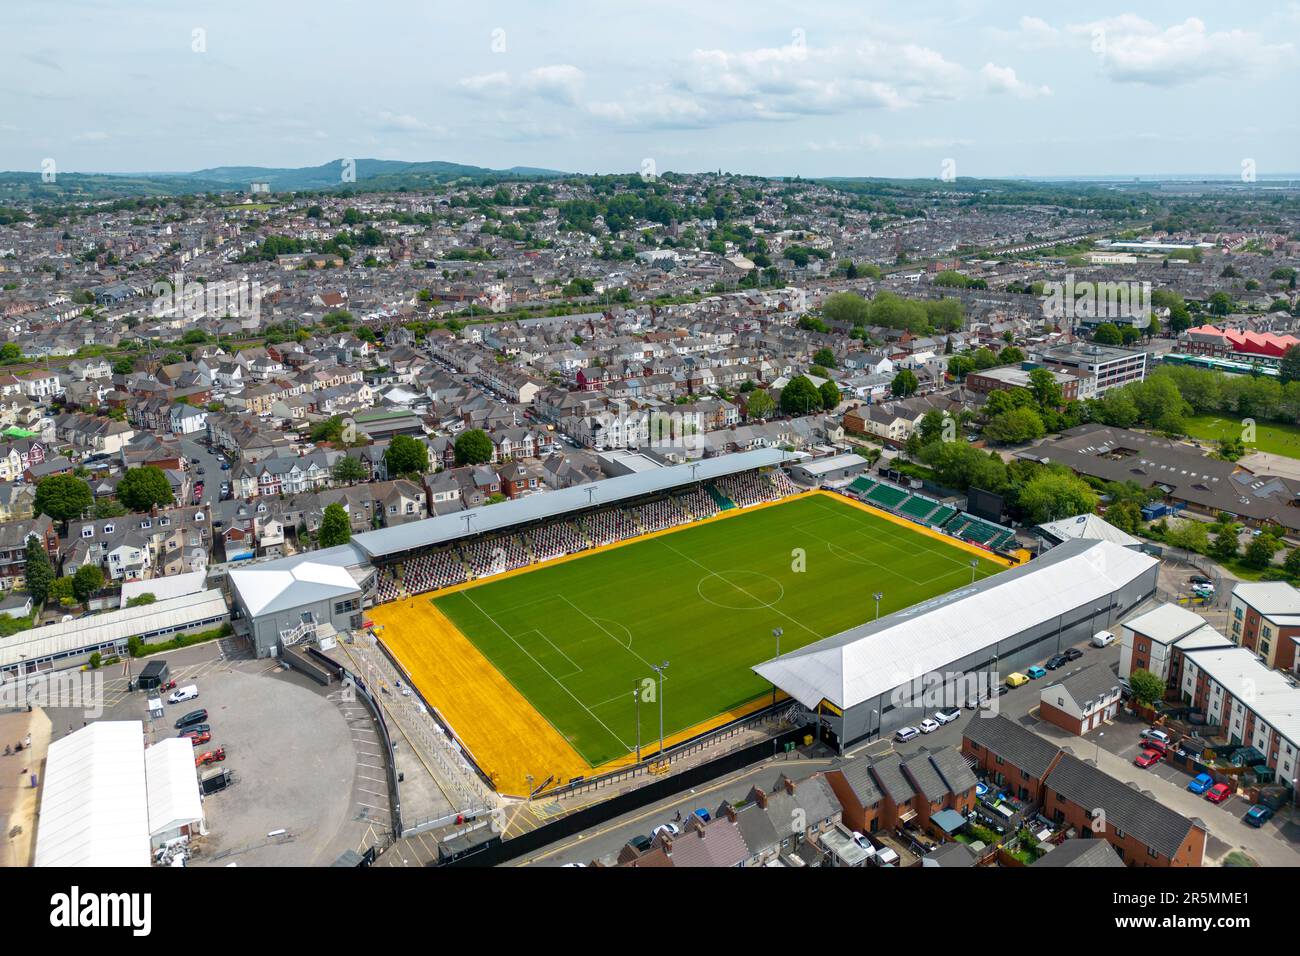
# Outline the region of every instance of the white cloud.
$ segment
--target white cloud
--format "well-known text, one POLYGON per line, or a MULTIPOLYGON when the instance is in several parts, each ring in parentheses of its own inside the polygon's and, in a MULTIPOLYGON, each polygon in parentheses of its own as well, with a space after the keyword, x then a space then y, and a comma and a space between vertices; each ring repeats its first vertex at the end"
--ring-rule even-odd
POLYGON ((430 129, 428 124, 414 116, 407 114, 399 114, 388 111, 382 111, 377 115, 381 129, 393 131, 425 131, 430 129))
POLYGON ((1227 75, 1236 77, 1280 62, 1294 59, 1295 49, 1292 43, 1270 43, 1259 34, 1238 30, 1210 32, 1203 21, 1193 17, 1164 29, 1134 14, 1124 15, 1067 27, 1073 35, 1087 37, 1092 51, 1100 56, 1105 73, 1116 81, 1168 86, 1189 83, 1208 76, 1227 75))
POLYGON ((1048 86, 1034 86, 1019 79, 1014 68, 999 66, 989 61, 981 70, 980 73, 989 92, 997 94, 1009 94, 1022 99, 1030 99, 1042 96, 1050 96, 1052 91, 1048 86))
POLYGON ((553 64, 532 69, 516 77, 505 71, 500 71, 461 78, 456 85, 468 95, 484 99, 498 99, 509 98, 516 101, 522 96, 531 96, 569 105, 575 104, 580 97, 585 81, 585 74, 578 68, 569 64, 553 64))

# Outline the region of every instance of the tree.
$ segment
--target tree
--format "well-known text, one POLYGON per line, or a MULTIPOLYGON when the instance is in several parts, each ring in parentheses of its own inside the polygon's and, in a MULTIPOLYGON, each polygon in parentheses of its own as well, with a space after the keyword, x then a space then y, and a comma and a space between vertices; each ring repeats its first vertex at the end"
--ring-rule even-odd
POLYGON ((476 464, 483 464, 491 461, 494 450, 491 440, 484 430, 478 429, 472 429, 461 432, 454 442, 455 461, 457 465, 476 464))
POLYGON ((1102 323, 1094 330, 1093 337, 1093 341, 1098 344, 1116 346, 1121 345, 1123 341, 1122 335, 1118 327, 1113 323, 1102 323))
POLYGON ((834 351, 828 347, 819 348, 814 354, 813 359, 814 363, 825 368, 833 368, 836 364, 834 351))
POLYGON ((1287 554, 1283 566, 1287 574, 1294 578, 1300 576, 1300 548, 1292 548, 1287 554))
POLYGON ((341 504, 337 503, 328 504, 324 511, 319 531, 319 544, 321 548, 329 548, 348 543, 351 539, 351 527, 348 514, 341 504))
POLYGON ((966 375, 975 370, 975 361, 968 356, 964 355, 953 355, 948 359, 947 369, 948 373, 958 380, 964 379, 966 375))
POLYGON ((172 487, 164 471, 156 466, 145 466, 127 471, 119 482, 116 490, 118 499, 132 511, 141 512, 150 510, 153 506, 168 507, 174 503, 174 495, 172 487))
POLYGON ((1207 526, 1198 520, 1183 519, 1176 522, 1169 524, 1164 536, 1167 543, 1174 547, 1191 552, 1204 553, 1208 550, 1209 538, 1207 526))
POLYGON ((1028 481, 1020 490, 1019 501, 1020 507, 1034 523, 1041 523, 1093 512, 1098 500, 1096 492, 1086 482, 1067 471, 1044 471, 1028 481))
POLYGON ((39 536, 30 535, 26 541, 24 573, 27 591, 32 597, 35 604, 40 605, 46 601, 55 576, 44 544, 39 536))
POLYGON ((776 403, 766 390, 756 389, 748 393, 748 397, 745 403, 746 417, 750 419, 768 419, 776 408, 776 403))
POLYGON ((833 381, 828 379, 819 388, 822 408, 828 411, 832 411, 838 406, 841 399, 841 393, 837 384, 833 381))
POLYGON ((385 464, 390 475, 422 475, 429 468, 427 447, 420 441, 410 436, 398 435, 393 438, 384 455, 385 464))
POLYGON ((915 393, 919 387, 919 382, 915 374, 910 369, 903 369, 898 372, 891 383, 891 393, 896 397, 902 398, 907 397, 915 393))
POLYGON ((1278 549, 1278 543, 1275 539, 1267 535, 1261 535, 1254 538, 1246 548, 1242 559, 1244 564, 1253 569, 1259 570, 1269 567, 1272 562, 1273 556, 1278 549))
POLYGON ((1283 385, 1295 381, 1300 381, 1300 345, 1293 345, 1286 350, 1281 360, 1279 371, 1279 380, 1283 385))
POLYGON ((77 600, 83 604, 87 603, 92 596, 104 587, 104 576, 98 565, 92 564, 85 564, 78 568, 72 578, 72 590, 77 600))
POLYGON ((805 415, 822 408, 822 396, 807 377, 800 375, 789 381, 781 391, 780 398, 780 408, 783 413, 789 415, 805 415))
POLYGON ((1041 438, 1045 433, 1045 427, 1041 415, 1031 408, 1023 407, 1009 410, 990 419, 983 429, 983 434, 988 440, 1001 444, 1017 444, 1041 438))
POLYGON ((1235 559, 1239 554, 1238 533, 1235 525, 1230 525, 1217 533, 1210 545, 1208 553, 1213 558, 1221 563, 1235 559))
POLYGON ((1165 680, 1147 670, 1139 668, 1130 673, 1129 682, 1134 699, 1140 703, 1149 706, 1163 700, 1166 689, 1165 680))
POLYGON ((1135 534, 1141 529, 1142 519, 1140 507, 1133 501, 1124 500, 1112 503, 1107 509, 1105 517, 1108 523, 1120 530, 1130 534, 1135 534))
POLYGON ((38 483, 34 503, 35 510, 65 524, 70 521, 81 517, 94 504, 93 495, 89 486, 85 481, 73 475, 53 475, 43 479, 38 483))
POLYGON ((1055 409, 1060 407, 1063 403, 1063 390, 1057 382, 1053 372, 1045 368, 1037 368, 1030 372, 1029 379, 1029 389, 1041 410, 1055 409))
POLYGON ((17 345, 13 343, 5 343, 0 348, 0 362, 15 362, 23 358, 23 354, 21 348, 17 345))
POLYGON ((156 595, 150 592, 145 592, 130 598, 125 606, 129 608, 150 605, 156 603, 156 595))
POLYGON ((124 357, 114 362, 112 366, 112 372, 116 375, 126 376, 131 374, 134 370, 133 362, 130 358, 124 357))
POLYGON ((338 484, 353 484, 365 480, 367 473, 366 469, 360 460, 349 456, 345 456, 337 461, 331 471, 332 480, 338 484))

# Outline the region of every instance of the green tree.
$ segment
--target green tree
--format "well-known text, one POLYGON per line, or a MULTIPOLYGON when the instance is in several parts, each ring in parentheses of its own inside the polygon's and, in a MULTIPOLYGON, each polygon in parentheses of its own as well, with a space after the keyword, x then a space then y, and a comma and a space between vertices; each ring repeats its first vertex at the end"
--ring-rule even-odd
POLYGON ((1286 350, 1281 360, 1279 371, 1279 380, 1283 385, 1295 381, 1300 381, 1300 345, 1293 345, 1286 350))
POLYGON ((35 510, 65 524, 70 521, 81 517, 95 503, 88 483, 72 474, 47 476, 38 483, 34 503, 35 510))
POLYGON ((789 415, 806 415, 822 407, 822 399, 821 395, 808 378, 800 375, 789 381, 781 391, 780 398, 780 408, 783 413, 789 415))
POLYGON ((124 357, 115 361, 112 366, 112 372, 116 375, 126 376, 131 374, 134 370, 133 362, 130 358, 124 357))
POLYGON ((1041 438, 1045 433, 1045 427, 1041 416, 1032 408, 1022 407, 1009 410, 990 419, 984 427, 983 434, 988 440, 1001 444, 1017 444, 1041 438))
POLYGON ((1110 524, 1118 529, 1130 534, 1135 534, 1141 529, 1142 519, 1140 507, 1132 501, 1125 500, 1112 503, 1107 509, 1105 518, 1110 524))
POLYGON ((46 600, 55 577, 45 546, 39 536, 31 535, 26 541, 24 573, 27 591, 32 597, 35 604, 42 605, 46 600))
POLYGON ((1150 706, 1164 699, 1166 689, 1165 680, 1147 670, 1139 668, 1130 673, 1129 682, 1134 699, 1145 705, 1150 706))
POLYGON ((351 539, 351 527, 348 514, 341 504, 337 503, 328 504, 324 511, 319 531, 319 544, 321 548, 329 548, 348 543, 351 539))
POLYGON ((1029 389, 1041 410, 1058 409, 1063 403, 1063 390, 1057 382, 1053 373, 1045 368, 1038 368, 1030 372, 1029 379, 1029 389))
POLYGON ((1246 548, 1242 560, 1245 565, 1253 569, 1261 570, 1270 566, 1274 555, 1278 549, 1278 542, 1269 535, 1260 535, 1253 538, 1246 548))
POLYGON ((756 389, 748 393, 745 405, 747 419, 765 419, 770 418, 776 407, 776 403, 766 390, 756 389))
POLYGON ((1098 344, 1103 345, 1118 346, 1123 343, 1123 339, 1122 334, 1117 326, 1113 323, 1100 323, 1094 331, 1093 336, 1093 341, 1098 344))
POLYGON ((1294 548, 1288 551, 1284 561, 1283 566, 1287 574, 1294 578, 1300 578, 1300 548, 1294 548))
POLYGON ((92 564, 83 564, 76 571, 72 577, 72 590, 78 601, 84 604, 104 586, 104 576, 98 565, 92 564))
POLYGON ((455 459, 456 465, 477 464, 483 464, 491 461, 494 449, 491 440, 484 430, 478 429, 470 429, 461 432, 457 437, 454 444, 455 459))
POLYGON ((835 353, 828 347, 822 347, 815 352, 813 358, 814 363, 825 368, 832 368, 836 366, 835 353))
POLYGON ((958 380, 964 379, 969 373, 976 370, 975 363, 969 356, 963 355, 953 355, 948 359, 947 369, 948 373, 958 380))
POLYGON ((1086 482, 1067 471, 1045 471, 1032 478, 1020 489, 1019 506, 1034 523, 1041 523, 1094 512, 1098 501, 1097 493, 1086 482))
POLYGON ((919 387, 919 382, 915 374, 910 369, 902 369, 895 376, 891 383, 891 393, 896 397, 903 398, 913 395, 919 387))
POLYGON ((1209 542, 1208 528, 1203 522, 1189 519, 1183 519, 1169 524, 1164 536, 1166 542, 1172 546, 1191 552, 1204 553, 1208 550, 1209 542))
POLYGON ((15 362, 23 359, 23 354, 20 347, 14 343, 4 343, 0 348, 0 362, 15 362))
POLYGON ((833 381, 828 379, 819 388, 822 408, 828 411, 834 410, 838 405, 841 399, 841 393, 837 384, 833 381))
POLYGON ((349 456, 345 456, 337 461, 331 471, 331 477, 336 484, 347 485, 363 481, 367 475, 367 469, 360 460, 349 456))
POLYGON ((118 499, 131 511, 142 512, 150 510, 153 506, 170 507, 175 501, 172 487, 164 471, 156 466, 144 466, 139 468, 128 470, 119 482, 116 491, 118 499))
POLYGON ((1215 536, 1209 547, 1209 555, 1217 561, 1226 562, 1235 559, 1239 552, 1238 534, 1235 524, 1219 531, 1215 536))
POLYGON ((384 459, 389 475, 419 475, 428 470, 429 466, 427 446, 411 436, 399 435, 393 438, 385 452, 384 459))

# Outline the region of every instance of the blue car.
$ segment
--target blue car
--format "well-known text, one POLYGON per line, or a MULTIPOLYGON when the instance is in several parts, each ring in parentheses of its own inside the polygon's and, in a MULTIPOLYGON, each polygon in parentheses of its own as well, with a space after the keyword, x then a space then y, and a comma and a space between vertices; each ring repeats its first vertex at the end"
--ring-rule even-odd
POLYGON ((1046 676, 1047 672, 1043 667, 1037 666, 1030 666, 1025 673, 1032 679, 1038 679, 1046 676))
POLYGON ((696 808, 693 813, 703 822, 706 823, 710 822, 711 817, 708 811, 703 808, 696 808))
POLYGON ((1256 828, 1260 827, 1274 815, 1273 809, 1264 805, 1260 804, 1251 807, 1243 817, 1244 822, 1256 828))
POLYGON ((1213 784, 1213 779, 1208 773, 1200 773, 1189 782, 1187 789, 1192 792, 1198 794, 1204 794, 1213 784))

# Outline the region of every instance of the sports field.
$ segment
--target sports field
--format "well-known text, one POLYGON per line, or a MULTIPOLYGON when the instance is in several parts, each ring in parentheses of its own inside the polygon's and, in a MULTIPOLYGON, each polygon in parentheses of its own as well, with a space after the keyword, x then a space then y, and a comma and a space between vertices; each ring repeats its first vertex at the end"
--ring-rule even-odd
MULTIPOLYGON (((637 744, 635 688, 654 676, 651 665, 669 661, 662 688, 665 736, 695 728, 770 693, 771 688, 749 668, 775 654, 774 628, 782 629, 781 650, 788 651, 869 620, 876 613, 872 592, 881 591, 883 615, 970 583, 972 553, 830 494, 815 493, 782 503, 735 513, 621 546, 460 589, 432 599, 431 615, 421 613, 427 597, 376 609, 386 641, 433 704, 448 717, 489 773, 498 761, 490 754, 512 746, 521 753, 509 762, 526 764, 531 743, 525 727, 501 735, 478 733, 466 724, 491 726, 497 699, 505 711, 535 710, 590 769, 627 756, 637 744), (449 683, 442 671, 475 666, 477 662, 445 657, 445 637, 463 635, 492 666, 449 683), (488 696, 471 687, 498 675, 504 678, 488 696), (476 701, 473 714, 465 714, 462 697, 476 701), (439 687, 426 688, 424 674, 439 687)), ((643 695, 640 712, 643 755, 658 749, 659 703, 652 692, 643 695)), ((980 577, 995 573, 1002 565, 980 558, 974 572, 980 577)), ((550 773, 540 752, 535 781, 550 773)))
MULTIPOLYGON (((1255 440, 1247 444, 1249 448, 1271 454, 1300 459, 1300 426, 1276 422, 1260 422, 1255 425, 1255 440)), ((1240 419, 1232 419, 1212 414, 1202 414, 1184 418, 1185 427, 1189 436, 1204 440, 1216 441, 1224 439, 1238 440, 1243 437, 1244 428, 1240 419)))

